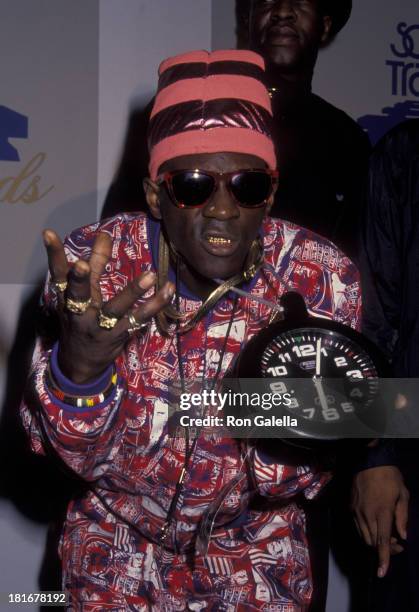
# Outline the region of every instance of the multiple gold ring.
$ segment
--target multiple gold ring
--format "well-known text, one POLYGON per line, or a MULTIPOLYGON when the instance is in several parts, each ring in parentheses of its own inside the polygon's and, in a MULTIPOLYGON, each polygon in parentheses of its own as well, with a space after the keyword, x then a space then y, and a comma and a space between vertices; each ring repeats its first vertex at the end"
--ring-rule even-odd
POLYGON ((119 319, 116 317, 108 316, 105 314, 100 310, 98 316, 98 326, 104 329, 109 330, 113 329, 118 322, 119 319))
MULTIPOLYGON (((71 298, 67 298, 65 302, 66 309, 74 314, 80 315, 85 313, 91 304, 92 298, 85 300, 74 300, 71 298)), ((111 330, 115 327, 119 320, 117 317, 105 315, 101 309, 98 314, 98 326, 107 330, 111 330)), ((126 316, 128 319, 130 326, 127 330, 130 336, 131 335, 140 330, 148 327, 148 323, 141 323, 137 321, 132 313, 126 316)), ((66 291, 67 283, 54 283, 60 292, 66 291)))
POLYGON ((65 305, 66 309, 74 314, 80 315, 84 314, 89 307, 93 299, 90 298, 86 300, 74 300, 70 298, 66 298, 65 305))

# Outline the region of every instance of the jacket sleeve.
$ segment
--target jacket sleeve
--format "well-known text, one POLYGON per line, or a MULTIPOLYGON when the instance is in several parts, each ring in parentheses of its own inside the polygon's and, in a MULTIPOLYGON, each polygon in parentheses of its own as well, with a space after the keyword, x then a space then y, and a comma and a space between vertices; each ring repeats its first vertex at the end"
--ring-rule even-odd
POLYGON ((44 455, 52 449, 70 469, 85 480, 96 480, 103 475, 119 447, 124 433, 124 423, 121 413, 125 391, 123 377, 120 373, 114 391, 106 401, 92 408, 78 409, 55 399, 48 389, 45 382, 45 372, 50 360, 50 350, 41 350, 39 346, 34 358, 32 373, 29 380, 28 388, 21 406, 21 413, 24 426, 29 435, 32 451, 44 455))
MULTIPOLYGON (((69 405, 59 400, 49 390, 45 380, 45 374, 51 359, 51 338, 42 337, 38 338, 33 358, 31 372, 21 408, 21 415, 24 427, 29 435, 32 450, 39 454, 45 454, 50 451, 54 451, 68 467, 83 479, 94 480, 100 477, 107 469, 121 443, 125 430, 124 417, 124 405, 126 372, 124 357, 120 356, 115 365, 118 376, 114 389, 107 399, 93 407, 79 408, 69 405)), ((78 230, 65 240, 66 255, 70 263, 89 256, 97 228, 96 224, 78 230)), ((56 306, 57 294, 47 281, 45 288, 42 306, 50 319, 54 319, 56 306)), ((105 279, 104 287, 107 298, 111 297, 112 289, 105 279)))
POLYGON ((398 464, 397 453, 397 446, 393 439, 382 439, 377 441, 376 445, 372 447, 367 447, 361 454, 356 456, 356 462, 352 467, 351 471, 354 473, 372 468, 386 466, 394 466, 398 464))
POLYGON ((333 275, 332 283, 333 299, 333 311, 332 316, 334 320, 361 332, 362 297, 361 290, 360 274, 357 266, 347 257, 343 257, 342 260, 341 270, 339 275, 333 275))
POLYGON ((278 442, 271 440, 261 448, 254 448, 251 463, 254 482, 259 494, 265 497, 273 497, 285 500, 301 494, 307 499, 313 499, 331 479, 332 475, 330 471, 325 471, 313 462, 308 463, 302 459, 304 455, 300 454, 301 461, 291 458, 285 446, 276 453, 272 448, 272 443, 278 442))
POLYGON ((382 142, 372 155, 368 185, 367 200, 363 226, 360 263, 363 297, 363 332, 383 350, 388 356, 392 355, 399 325, 402 299, 402 221, 396 196, 397 190, 397 175, 394 171, 392 160, 386 151, 386 143, 382 142))
MULTIPOLYGON (((405 129, 396 129, 388 133, 375 148, 371 159, 361 245, 360 265, 363 297, 362 330, 392 361, 395 356, 395 348, 401 323, 404 294, 403 281, 406 235, 409 231, 409 215, 405 216, 403 203, 406 198, 403 195, 409 183, 407 169, 409 165, 408 153, 409 148, 405 138, 405 129)), ((356 466, 355 471, 381 466, 398 464, 397 440, 381 440, 373 447, 366 450, 365 454, 356 466)))

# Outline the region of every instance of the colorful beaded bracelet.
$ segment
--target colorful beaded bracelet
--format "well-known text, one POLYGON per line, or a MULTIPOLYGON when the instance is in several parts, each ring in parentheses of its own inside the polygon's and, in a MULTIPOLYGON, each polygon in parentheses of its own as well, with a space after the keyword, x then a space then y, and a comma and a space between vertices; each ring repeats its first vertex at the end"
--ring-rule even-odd
POLYGON ((45 383, 49 391, 53 394, 55 398, 68 405, 79 408, 84 408, 82 407, 90 408, 102 403, 113 393, 117 380, 117 373, 113 370, 108 384, 104 390, 97 394, 89 396, 77 396, 66 394, 60 389, 55 381, 51 371, 50 366, 48 366, 45 371, 45 383))

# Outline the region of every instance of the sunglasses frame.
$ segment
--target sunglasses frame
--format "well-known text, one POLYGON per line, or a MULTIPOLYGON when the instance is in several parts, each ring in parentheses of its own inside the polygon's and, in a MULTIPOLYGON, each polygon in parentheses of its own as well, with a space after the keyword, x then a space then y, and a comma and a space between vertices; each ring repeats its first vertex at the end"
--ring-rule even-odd
POLYGON ((235 203, 241 207, 249 209, 256 209, 266 205, 267 199, 271 196, 278 179, 278 170, 274 170, 262 168, 242 169, 230 172, 220 173, 207 170, 197 169, 182 169, 165 172, 157 177, 157 185, 166 184, 169 195, 174 204, 179 208, 184 209, 193 209, 205 207, 211 199, 218 188, 222 177, 228 177, 226 184, 228 190, 235 203), (178 201, 175 196, 172 184, 172 180, 177 174, 188 173, 198 173, 212 177, 214 181, 214 186, 209 196, 203 203, 194 205, 186 205, 178 201), (257 205, 246 205, 237 200, 233 192, 231 185, 232 179, 236 176, 245 173, 257 173, 267 174, 271 179, 271 190, 267 198, 257 205))

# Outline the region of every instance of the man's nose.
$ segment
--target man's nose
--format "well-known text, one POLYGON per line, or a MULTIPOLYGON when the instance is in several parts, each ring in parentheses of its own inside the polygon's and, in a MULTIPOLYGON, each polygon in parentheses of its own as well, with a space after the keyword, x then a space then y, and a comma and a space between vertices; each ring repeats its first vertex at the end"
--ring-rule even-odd
POLYGON ((240 213, 239 207, 233 198, 224 180, 220 180, 220 181, 212 196, 205 206, 203 211, 204 217, 214 218, 221 220, 226 220, 239 217, 240 213))
POLYGON ((294 4, 294 0, 277 0, 274 4, 271 13, 271 18, 279 20, 284 19, 289 19, 295 17, 294 4))

